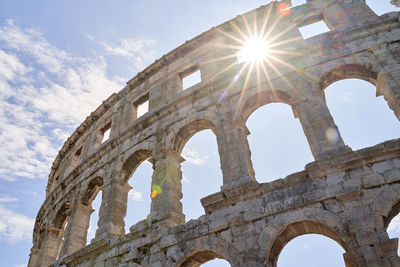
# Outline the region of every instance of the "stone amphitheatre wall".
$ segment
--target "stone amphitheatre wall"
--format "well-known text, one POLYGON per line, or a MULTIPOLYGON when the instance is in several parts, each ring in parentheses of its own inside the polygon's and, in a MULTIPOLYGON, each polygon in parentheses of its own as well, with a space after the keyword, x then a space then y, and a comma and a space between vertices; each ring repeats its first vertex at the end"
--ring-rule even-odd
POLYGON ((390 109, 400 118, 400 13, 394 12, 378 16, 361 0, 308 0, 306 4, 292 8, 290 14, 278 12, 279 2, 273 2, 211 29, 168 53, 131 79, 121 91, 110 96, 82 123, 65 143, 53 164, 46 189, 46 198, 36 218, 29 266, 197 266, 214 258, 224 258, 233 266, 275 266, 281 250, 292 239, 302 234, 317 233, 333 239, 343 247, 346 266, 400 266, 400 259, 397 254, 398 240, 389 238, 386 229, 391 220, 400 210, 400 139, 387 141, 374 147, 353 151, 343 142, 325 101, 324 89, 335 81, 357 77, 376 85, 377 96, 383 95, 390 109), (246 119, 258 108, 271 102, 282 102, 291 106, 295 117, 299 119, 315 160, 306 166, 304 171, 267 183, 258 183, 254 174, 247 137, 246 119), (194 134, 205 129, 211 129, 216 136, 223 179, 221 191, 201 199, 205 214, 196 220, 186 222, 182 211, 181 164, 185 159, 180 155, 185 144, 194 134), (238 76, 243 65, 237 63, 234 38, 240 38, 239 30, 246 31, 247 23, 260 29, 268 16, 267 28, 279 50, 292 52, 276 55, 281 61, 273 66, 267 66, 267 74, 257 78, 254 73, 238 76), (162 187, 162 193, 152 199, 151 211, 147 219, 131 227, 129 233, 124 233, 129 177, 144 160, 151 160, 153 168, 152 184, 162 187), (94 240, 86 247, 86 236, 92 211, 91 202, 99 191, 103 191, 97 231, 94 240), (331 31, 308 39, 302 38, 297 28, 323 19, 331 31), (184 91, 181 79, 197 70, 201 71, 201 82, 184 91), (137 116, 137 106, 149 100, 149 111, 141 117, 137 116), (338 135, 334 142, 326 137, 326 131, 336 131, 338 135), (110 138, 102 144, 104 132, 111 128, 110 138))

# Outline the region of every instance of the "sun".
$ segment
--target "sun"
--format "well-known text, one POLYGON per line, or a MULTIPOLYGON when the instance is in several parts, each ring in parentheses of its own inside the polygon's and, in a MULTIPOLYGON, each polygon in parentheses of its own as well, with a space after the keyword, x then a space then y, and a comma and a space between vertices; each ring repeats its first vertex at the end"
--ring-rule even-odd
POLYGON ((248 39, 244 44, 244 45, 237 53, 237 57, 238 63, 243 63, 258 64, 264 61, 269 57, 270 53, 269 43, 263 38, 259 37, 255 37, 255 38, 248 39))

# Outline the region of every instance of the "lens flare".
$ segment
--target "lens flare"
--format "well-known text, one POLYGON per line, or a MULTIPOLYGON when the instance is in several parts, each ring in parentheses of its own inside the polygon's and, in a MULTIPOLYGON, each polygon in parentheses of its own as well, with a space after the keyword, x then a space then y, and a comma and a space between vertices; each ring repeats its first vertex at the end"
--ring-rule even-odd
POLYGON ((152 191, 150 196, 152 200, 153 199, 158 195, 162 193, 162 189, 161 186, 157 185, 152 185, 152 191))
POLYGON ((251 63, 259 63, 267 59, 269 55, 270 51, 268 42, 262 38, 256 37, 258 38, 249 39, 245 44, 242 49, 237 52, 237 58, 239 63, 244 63, 242 62, 251 63))
POLYGON ((328 128, 326 131, 326 137, 329 142, 333 144, 334 144, 338 141, 339 135, 337 130, 333 128, 328 128))
POLYGON ((289 4, 285 3, 281 3, 279 4, 277 9, 279 14, 285 17, 290 16, 291 14, 291 8, 290 10, 291 6, 289 4))

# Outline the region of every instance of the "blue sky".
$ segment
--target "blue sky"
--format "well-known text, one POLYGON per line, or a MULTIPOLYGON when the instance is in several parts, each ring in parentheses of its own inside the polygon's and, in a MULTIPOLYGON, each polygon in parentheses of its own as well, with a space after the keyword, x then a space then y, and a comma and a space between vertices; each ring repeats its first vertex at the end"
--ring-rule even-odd
MULTIPOLYGON (((39 1, 21 0, 0 0, 0 150, 0 249, 1 266, 25 266, 28 260, 34 219, 44 199, 48 173, 52 162, 66 139, 91 111, 112 93, 121 89, 125 82, 156 59, 188 40, 216 25, 268 2, 252 0, 155 1, 131 0, 108 1, 90 0, 79 1, 45 0, 39 1)), ((257 181, 267 182, 303 169, 305 164, 313 160, 305 137, 298 120, 294 119, 291 109, 283 104, 272 104, 261 108, 251 115, 247 123, 250 133, 249 140, 257 181)), ((388 139, 398 138, 400 134, 399 123, 382 98, 375 98, 375 87, 363 81, 345 80, 334 84, 326 89, 327 102, 345 142, 354 149, 370 146, 388 139)), ((198 218, 203 212, 199 199, 219 190, 222 180, 215 137, 211 131, 204 131, 195 135, 186 145, 183 154, 187 161, 182 164, 184 197, 183 204, 187 219, 198 218)), ((315 253, 316 261, 306 266, 322 266, 317 261, 329 258, 330 266, 343 266, 341 247, 326 238, 308 235, 293 240, 283 250, 278 267, 290 266, 302 259, 309 258, 307 253, 315 253)), ((145 217, 149 210, 149 193, 152 170, 150 164, 144 162, 129 181, 133 189, 129 195, 128 214, 126 220, 127 228, 145 217)), ((388 0, 367 1, 377 14, 399 10, 390 5, 388 0)), ((390 236, 400 236, 400 219, 396 218, 390 227, 390 236)), ((92 217, 91 235, 95 229, 96 211, 92 217)), ((100 197, 97 197, 93 206, 98 209, 100 197)), ((213 266, 223 266, 216 262, 213 266)))

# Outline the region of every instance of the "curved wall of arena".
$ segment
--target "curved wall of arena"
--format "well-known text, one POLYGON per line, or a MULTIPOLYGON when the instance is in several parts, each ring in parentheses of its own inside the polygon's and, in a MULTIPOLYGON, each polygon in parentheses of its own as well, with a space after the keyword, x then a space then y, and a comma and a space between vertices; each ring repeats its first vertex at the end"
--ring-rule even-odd
POLYGON ((46 189, 46 198, 36 218, 29 266, 181 266, 197 266, 213 258, 224 258, 233 266, 275 266, 280 252, 286 243, 301 234, 316 233, 330 237, 344 248, 346 266, 400 266, 396 240, 388 237, 386 229, 391 220, 400 210, 400 140, 390 140, 376 146, 353 152, 343 141, 325 101, 324 88, 339 80, 357 77, 376 86, 377 96, 383 95, 390 109, 400 120, 400 28, 399 13, 394 12, 378 16, 361 0, 313 0, 283 12, 281 2, 273 2, 211 29, 165 55, 131 79, 121 91, 110 96, 80 125, 65 143, 53 164, 46 189), (315 161, 307 165, 303 171, 269 183, 258 183, 253 170, 247 136, 246 119, 259 108, 274 101, 290 105, 296 118, 300 121, 315 161), (223 181, 220 191, 201 200, 205 210, 204 216, 186 223, 182 208, 181 163, 185 160, 181 155, 183 147, 194 134, 205 129, 211 129, 217 138, 223 181), (140 164, 149 159, 153 166, 152 186, 156 188, 147 220, 131 227, 130 233, 124 233, 129 178, 140 164), (275 62, 264 67, 266 75, 256 76, 257 67, 238 62, 236 55, 241 33, 254 28, 268 34, 271 47, 280 52, 273 55, 275 62), (93 200, 100 189, 103 193, 96 235, 89 246, 85 246, 93 200), (298 28, 321 20, 326 23, 331 31, 303 40, 298 28), (184 90, 182 80, 196 71, 201 72, 201 82, 184 90), (148 111, 144 115, 137 113, 143 103, 148 103, 148 111), (337 132, 334 142, 326 137, 327 130, 337 132), (111 134, 107 140, 103 140, 107 131, 111 134))

